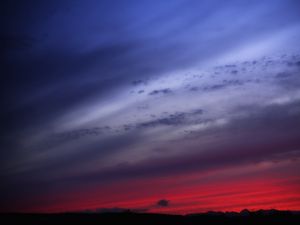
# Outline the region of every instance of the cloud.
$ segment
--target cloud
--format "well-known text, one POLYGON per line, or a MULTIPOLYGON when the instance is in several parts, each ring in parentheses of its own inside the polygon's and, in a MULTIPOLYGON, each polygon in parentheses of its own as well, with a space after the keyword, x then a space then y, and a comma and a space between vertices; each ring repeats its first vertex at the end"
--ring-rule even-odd
POLYGON ((222 89, 226 87, 228 85, 222 84, 214 84, 216 85, 208 86, 203 88, 205 92, 206 91, 213 91, 222 89))
POLYGON ((134 80, 133 82, 132 80, 132 85, 137 86, 142 84, 146 85, 146 82, 141 80, 134 80))
POLYGON ((163 118, 156 119, 149 121, 137 124, 136 127, 139 128, 145 128, 159 126, 163 125, 164 126, 173 126, 180 125, 184 124, 188 122, 188 120, 194 120, 198 118, 199 118, 199 116, 203 114, 203 110, 201 109, 198 109, 187 112, 176 112, 167 116, 161 117, 163 118))
POLYGON ((86 128, 75 130, 62 132, 60 133, 56 133, 51 136, 52 139, 53 137, 53 141, 58 140, 56 141, 69 140, 77 140, 84 137, 93 136, 97 136, 109 131, 111 128, 108 126, 104 126, 106 127, 98 127, 86 128))
POLYGON ((165 199, 162 199, 160 200, 155 204, 159 207, 168 207, 170 205, 170 201, 165 199))
POLYGON ((149 127, 153 127, 159 125, 168 125, 166 126, 173 125, 178 125, 183 123, 185 119, 186 115, 185 113, 175 113, 173 114, 172 114, 167 117, 162 118, 139 124, 138 123, 138 127, 146 128, 149 127))
POLYGON ((172 92, 169 88, 165 88, 167 89, 154 90, 149 93, 149 95, 165 94, 168 94, 172 92))

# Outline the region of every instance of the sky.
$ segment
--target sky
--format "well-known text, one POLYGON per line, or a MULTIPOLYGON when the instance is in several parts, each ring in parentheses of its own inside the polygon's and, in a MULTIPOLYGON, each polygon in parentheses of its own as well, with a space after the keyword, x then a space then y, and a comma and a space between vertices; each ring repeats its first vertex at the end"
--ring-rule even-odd
POLYGON ((0 160, 0 212, 101 212, 128 209, 137 212, 184 214, 211 211, 239 211, 245 208, 252 210, 263 209, 300 210, 300 0, 205 0, 201 1, 191 0, 154 1, 138 0, 95 0, 31 1, 1 1, 0 55, 1 61, 0 160))

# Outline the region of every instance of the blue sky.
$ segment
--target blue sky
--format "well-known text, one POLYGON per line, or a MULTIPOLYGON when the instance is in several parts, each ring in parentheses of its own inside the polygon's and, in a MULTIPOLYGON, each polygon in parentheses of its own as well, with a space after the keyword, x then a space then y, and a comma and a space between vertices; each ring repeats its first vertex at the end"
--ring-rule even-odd
MULTIPOLYGON (((10 1, 1 3, 1 20, 5 22, 0 32, 3 81, 0 86, 4 94, 1 116, 1 176, 4 181, 1 193, 5 198, 6 205, 3 210, 23 210, 29 198, 41 199, 30 206, 34 211, 49 205, 44 196, 55 195, 56 190, 62 194, 76 189, 78 193, 86 192, 85 182, 98 189, 117 180, 150 179, 179 174, 204 174, 210 171, 223 171, 229 168, 256 168, 258 161, 262 163, 260 174, 269 174, 268 169, 294 175, 292 179, 298 179, 299 160, 299 149, 300 53, 299 48, 300 32, 299 1, 288 0, 262 1, 173 1, 28 1, 24 2, 10 1), (287 166, 283 169, 278 168, 281 163, 287 166), (25 186, 25 190, 20 190, 20 185, 25 186)), ((94 208, 107 207, 100 200, 94 208)), ((119 201, 111 200, 112 207, 118 207, 119 201)), ((86 202, 79 209, 91 208, 86 202)), ((300 193, 294 190, 295 199, 300 193)), ((169 212, 180 212, 175 208, 169 212)), ((61 208, 53 206, 54 211, 61 208)), ((76 209, 70 205, 68 209, 76 209)))

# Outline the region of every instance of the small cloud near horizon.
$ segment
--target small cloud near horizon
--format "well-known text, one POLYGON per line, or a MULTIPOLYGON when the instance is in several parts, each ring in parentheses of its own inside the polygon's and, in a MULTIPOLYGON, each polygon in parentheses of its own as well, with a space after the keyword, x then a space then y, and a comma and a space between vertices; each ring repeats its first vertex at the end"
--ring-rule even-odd
POLYGON ((170 201, 165 199, 163 199, 159 200, 156 204, 157 206, 162 207, 168 207, 170 203, 170 201))

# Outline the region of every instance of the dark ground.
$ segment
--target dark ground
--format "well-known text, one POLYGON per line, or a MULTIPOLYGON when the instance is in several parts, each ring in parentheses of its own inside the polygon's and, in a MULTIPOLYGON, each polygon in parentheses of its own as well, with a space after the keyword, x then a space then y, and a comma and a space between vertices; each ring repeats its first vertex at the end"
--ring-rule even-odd
POLYGON ((203 224, 204 225, 211 224, 216 225, 221 224, 236 225, 234 224, 245 225, 249 224, 262 225, 275 224, 300 225, 300 212, 280 211, 275 210, 267 211, 262 210, 254 212, 250 212, 246 210, 241 211, 243 212, 237 213, 232 212, 228 213, 211 212, 203 214, 196 214, 183 216, 179 215, 172 215, 137 213, 128 212, 116 213, 72 213, 50 214, 17 214, 15 213, 1 214, 1 218, 0 223, 7 225, 14 224, 47 225, 61 225, 68 224, 77 225, 108 224, 116 224, 120 225, 124 224, 135 225, 173 225, 182 224, 191 225, 195 224, 199 225, 203 224))

